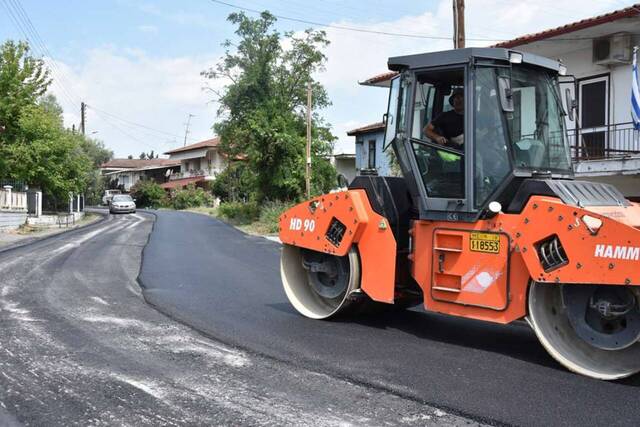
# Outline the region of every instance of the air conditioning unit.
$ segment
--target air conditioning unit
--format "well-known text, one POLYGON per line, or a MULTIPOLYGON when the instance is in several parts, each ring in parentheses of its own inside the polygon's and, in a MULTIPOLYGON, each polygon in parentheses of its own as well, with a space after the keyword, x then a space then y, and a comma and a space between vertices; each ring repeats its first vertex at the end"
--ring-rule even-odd
POLYGON ((616 33, 606 37, 598 38, 593 40, 593 63, 599 65, 610 65, 627 64, 631 63, 632 55, 632 38, 630 33, 616 33))

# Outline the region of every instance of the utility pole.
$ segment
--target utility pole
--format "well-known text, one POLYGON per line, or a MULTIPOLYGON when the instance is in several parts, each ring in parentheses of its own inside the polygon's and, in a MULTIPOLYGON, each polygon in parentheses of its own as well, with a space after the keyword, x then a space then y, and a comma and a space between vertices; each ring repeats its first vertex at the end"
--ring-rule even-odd
POLYGON ((196 116, 190 113, 188 115, 188 119, 185 125, 184 146, 186 146, 187 138, 187 137, 189 133, 190 121, 192 117, 194 117, 196 116))
POLYGON ((80 131, 83 136, 85 135, 86 117, 86 104, 83 102, 81 102, 81 116, 80 131))
POLYGON ((312 96, 311 83, 309 80, 307 87, 307 133, 306 156, 306 170, 305 174, 306 184, 306 194, 308 200, 311 196, 311 133, 311 114, 312 96))
POLYGON ((453 0, 453 9, 454 47, 456 49, 460 49, 465 48, 465 32, 464 11, 465 5, 463 0, 453 0))

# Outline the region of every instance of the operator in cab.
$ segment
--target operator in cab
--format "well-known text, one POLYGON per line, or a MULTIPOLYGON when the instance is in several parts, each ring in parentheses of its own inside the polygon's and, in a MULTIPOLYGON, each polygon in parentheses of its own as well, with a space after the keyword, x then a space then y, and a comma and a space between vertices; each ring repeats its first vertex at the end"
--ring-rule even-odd
POLYGON ((464 137, 464 91, 461 87, 454 90, 449 98, 449 102, 453 109, 442 113, 425 126, 424 131, 426 136, 438 144, 463 151, 464 137))

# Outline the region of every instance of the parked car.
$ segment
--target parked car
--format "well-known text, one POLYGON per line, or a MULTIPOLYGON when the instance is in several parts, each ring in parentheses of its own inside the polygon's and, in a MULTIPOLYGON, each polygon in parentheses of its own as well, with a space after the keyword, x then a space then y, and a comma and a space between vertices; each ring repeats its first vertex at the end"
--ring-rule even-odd
POLYGON ((136 207, 135 200, 129 195, 118 194, 113 196, 110 203, 109 208, 110 213, 114 214, 117 213, 136 213, 136 207))
POLYGON ((105 190, 104 194, 102 198, 102 204, 105 206, 109 205, 113 196, 118 194, 122 194, 121 190, 113 189, 111 190, 105 190))

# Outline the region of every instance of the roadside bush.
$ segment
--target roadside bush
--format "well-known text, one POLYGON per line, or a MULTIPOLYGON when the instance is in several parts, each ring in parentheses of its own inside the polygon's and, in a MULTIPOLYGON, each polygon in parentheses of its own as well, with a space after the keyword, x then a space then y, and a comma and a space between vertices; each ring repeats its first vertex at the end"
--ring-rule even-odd
POLYGON ((221 203, 218 209, 218 215, 236 224, 248 224, 257 220, 260 215, 260 209, 255 201, 243 203, 241 202, 225 202, 221 203))
POLYGON ((198 207, 213 206, 214 201, 212 195, 201 188, 196 188, 192 183, 184 189, 176 191, 171 194, 171 204, 173 208, 178 210, 198 207))
POLYGON ((166 192, 161 188, 159 184, 149 180, 140 180, 130 189, 131 196, 136 199, 136 206, 144 208, 158 208, 167 204, 167 199, 166 192))
POLYGON ((271 201, 266 203, 261 207, 259 220, 266 233, 277 233, 278 231, 279 218, 282 213, 294 205, 295 204, 292 202, 271 201))
POLYGON ((211 187, 212 193, 222 201, 225 202, 229 201, 248 200, 253 188, 253 175, 246 165, 244 161, 237 161, 229 164, 225 170, 218 175, 212 183, 211 187))

